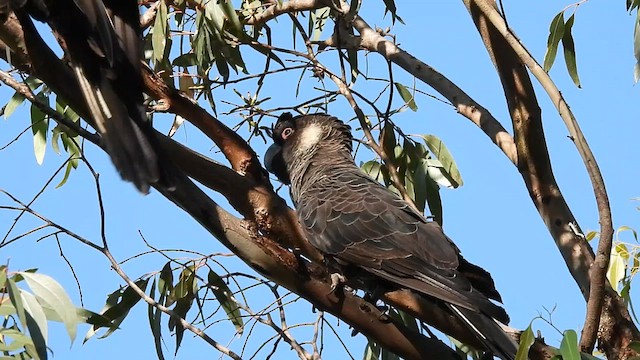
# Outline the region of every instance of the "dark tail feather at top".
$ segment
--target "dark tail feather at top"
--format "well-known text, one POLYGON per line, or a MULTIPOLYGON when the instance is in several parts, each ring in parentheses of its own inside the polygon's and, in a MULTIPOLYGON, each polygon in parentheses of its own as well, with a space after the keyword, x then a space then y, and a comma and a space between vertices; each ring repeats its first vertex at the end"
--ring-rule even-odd
POLYGON ((111 85, 104 77, 97 86, 91 83, 84 75, 81 67, 76 66, 74 70, 91 116, 104 140, 108 152, 116 168, 123 179, 130 181, 143 193, 148 193, 150 185, 158 183, 168 185, 161 171, 160 157, 158 153, 158 147, 153 140, 154 135, 151 127, 142 116, 146 116, 140 108, 140 120, 130 118, 139 114, 131 114, 121 102, 111 85))
POLYGON ((504 360, 514 360, 518 349, 516 342, 510 337, 505 332, 495 320, 488 316, 474 311, 449 304, 449 306, 455 316, 459 318, 477 337, 485 346, 490 352, 504 360))
POLYGON ((141 33, 137 0, 0 0, 0 19, 11 10, 15 12, 24 30, 37 33, 30 17, 48 23, 65 42, 68 56, 88 111, 84 116, 89 118, 102 137, 105 148, 123 179, 133 182, 140 192, 147 193, 153 184, 168 190, 175 188, 175 176, 171 175, 172 167, 157 140, 155 131, 147 118, 143 102, 143 83, 140 71, 140 61, 142 57, 141 33))

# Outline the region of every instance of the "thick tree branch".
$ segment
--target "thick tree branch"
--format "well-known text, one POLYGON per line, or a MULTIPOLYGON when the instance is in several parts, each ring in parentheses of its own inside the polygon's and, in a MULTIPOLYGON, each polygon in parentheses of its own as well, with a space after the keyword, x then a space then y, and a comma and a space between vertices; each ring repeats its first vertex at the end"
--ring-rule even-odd
POLYGON ((252 224, 236 218, 220 207, 207 196, 187 178, 183 177, 173 193, 158 188, 166 197, 187 212, 217 238, 221 242, 255 270, 272 280, 305 298, 319 308, 335 315, 353 326, 357 330, 375 339, 388 349, 408 359, 423 359, 423 354, 434 353, 434 359, 458 359, 453 351, 437 340, 427 338, 394 322, 372 305, 349 293, 330 294, 331 285, 325 268, 301 260, 292 253, 282 248, 270 238, 260 236, 252 224))
MULTIPOLYGON (((553 236, 571 272, 587 300, 587 313, 581 340, 581 350, 591 354, 597 334, 605 296, 618 297, 612 289, 606 294, 605 276, 609 260, 613 230, 608 199, 602 178, 596 161, 575 119, 554 83, 509 30, 497 10, 494 0, 463 0, 469 9, 501 78, 513 122, 518 152, 518 168, 524 179, 533 201, 553 236), (539 80, 559 110, 586 166, 593 186, 599 211, 602 235, 598 248, 598 255, 595 257, 563 197, 554 179, 541 123, 541 114, 529 76, 523 64, 527 66, 539 80)), ((617 358, 619 351, 610 346, 606 346, 608 358, 617 358)), ((625 311, 609 315, 626 318, 623 324, 628 324, 628 315, 625 311)), ((633 324, 629 332, 638 334, 633 324)))
POLYGON ((246 175, 266 184, 270 184, 267 176, 261 166, 255 153, 242 137, 203 109, 184 94, 170 87, 144 63, 143 66, 143 75, 146 91, 155 99, 161 103, 162 110, 182 116, 199 129, 215 143, 229 161, 233 169, 242 175, 246 175))
POLYGON ((270 5, 267 6, 263 11, 254 13, 245 19, 245 22, 250 25, 260 25, 280 15, 287 13, 291 13, 301 11, 317 9, 331 5, 331 1, 327 0, 296 0, 284 1, 272 0, 270 5))

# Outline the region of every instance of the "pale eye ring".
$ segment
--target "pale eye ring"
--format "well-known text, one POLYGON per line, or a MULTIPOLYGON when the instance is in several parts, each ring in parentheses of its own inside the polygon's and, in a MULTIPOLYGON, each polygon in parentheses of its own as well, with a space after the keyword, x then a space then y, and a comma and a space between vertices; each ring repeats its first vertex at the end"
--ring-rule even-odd
POLYGON ((283 140, 285 140, 293 134, 294 130, 291 128, 286 128, 282 131, 282 135, 281 136, 283 140))

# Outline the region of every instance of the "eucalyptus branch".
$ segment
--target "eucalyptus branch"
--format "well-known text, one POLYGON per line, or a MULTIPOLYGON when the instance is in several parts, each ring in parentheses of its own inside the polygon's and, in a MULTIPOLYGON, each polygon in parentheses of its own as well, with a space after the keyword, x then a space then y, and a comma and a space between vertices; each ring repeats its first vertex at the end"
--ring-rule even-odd
MULTIPOLYGON (((474 100, 459 87, 445 76, 427 64, 419 60, 400 48, 392 42, 386 39, 378 32, 373 29, 361 17, 356 16, 353 21, 354 28, 359 32, 359 36, 348 39, 341 39, 343 42, 342 47, 351 46, 355 48, 363 48, 372 52, 378 53, 388 60, 400 67, 434 89, 450 101, 458 112, 479 127, 503 152, 512 163, 517 164, 517 152, 513 138, 494 116, 485 108, 474 100)), ((341 12, 346 14, 349 10, 349 6, 343 3, 341 12)), ((326 46, 336 46, 335 42, 327 39, 326 46)))
MULTIPOLYGON (((257 321, 272 328, 276 332, 278 336, 291 346, 291 347, 298 355, 301 360, 308 360, 312 359, 312 355, 307 352, 293 337, 287 329, 286 322, 282 328, 276 325, 269 314, 261 314, 253 312, 250 308, 243 304, 236 302, 237 306, 246 312, 253 318, 257 321)), ((282 309, 280 306, 280 312, 282 309)))
POLYGON ((568 130, 571 137, 585 165, 591 181, 598 209, 600 226, 600 238, 595 258, 590 269, 590 282, 580 286, 588 289, 587 313, 580 343, 582 351, 591 353, 596 340, 604 299, 605 290, 608 285, 606 281, 606 273, 609 264, 613 235, 613 229, 610 205, 603 178, 596 160, 573 113, 559 90, 549 75, 538 63, 508 27, 505 21, 496 8, 494 1, 480 0, 482 1, 471 0, 471 4, 479 9, 487 19, 495 28, 539 82, 557 109, 568 130))
POLYGON ((163 312, 181 324, 181 326, 190 331, 194 334, 202 339, 220 352, 235 360, 241 360, 241 357, 233 351, 222 345, 210 337, 200 329, 196 327, 178 315, 172 310, 164 306, 149 296, 132 280, 128 276, 121 268, 116 259, 112 255, 108 249, 103 249, 102 253, 106 256, 115 272, 126 282, 129 287, 133 289, 140 298, 148 304, 163 312))
POLYGON ((253 13, 246 19, 246 23, 250 25, 260 25, 280 15, 287 13, 292 13, 301 11, 317 9, 331 5, 331 1, 327 0, 298 0, 282 1, 272 0, 268 6, 262 11, 253 13))

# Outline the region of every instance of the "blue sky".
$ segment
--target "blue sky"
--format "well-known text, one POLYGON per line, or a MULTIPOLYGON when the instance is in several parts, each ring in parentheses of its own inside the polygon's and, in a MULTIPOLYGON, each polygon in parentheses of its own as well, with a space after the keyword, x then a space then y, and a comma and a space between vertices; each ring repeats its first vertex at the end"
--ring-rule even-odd
MULTIPOLYGON (((586 305, 530 200, 517 170, 480 130, 448 106, 423 95, 417 98, 418 112, 407 111, 393 118, 407 133, 438 135, 452 151, 466 184, 459 189, 442 191, 445 232, 457 243, 466 258, 491 272, 515 327, 524 329, 534 317, 555 307, 552 320, 556 328, 581 330, 586 305)), ((637 118, 638 87, 633 85, 633 17, 625 13, 624 2, 589 1, 579 7, 573 30, 582 89, 575 88, 565 69, 561 51, 550 73, 574 112, 598 160, 606 182, 616 226, 640 227, 636 202, 631 199, 640 196, 637 186, 640 125, 637 118)), ((398 12, 407 25, 397 24, 393 30, 401 47, 449 77, 510 129, 510 124, 500 83, 463 4, 450 1, 418 2, 398 2, 398 12)), ((87 155, 100 174, 107 213, 108 235, 114 256, 121 260, 146 249, 137 231, 158 248, 187 248, 204 253, 228 252, 193 220, 156 193, 140 196, 131 185, 120 181, 107 156, 88 145, 87 155)), ((544 92, 538 89, 547 141, 557 181, 584 231, 599 229, 597 211, 587 174, 562 122, 544 92)), ((155 353, 144 306, 138 306, 115 334, 105 340, 92 339, 82 346, 80 337, 71 348, 61 326, 52 325, 51 344, 56 359, 105 359, 124 354, 129 358, 153 358, 155 353)), ((90 239, 99 240, 99 220, 91 177, 85 169, 74 172, 65 187, 47 190, 33 206, 37 211, 90 239)), ((0 154, 2 169, 0 187, 23 200, 30 200, 65 158, 48 149, 43 166, 35 164, 31 138, 28 134, 0 154)), ((78 303, 79 299, 72 276, 52 239, 36 242, 37 237, 26 238, 0 250, 0 262, 10 261, 11 270, 34 268, 59 280, 78 303)), ((64 251, 74 265, 83 289, 85 307, 99 311, 107 295, 123 283, 100 255, 70 240, 63 240, 64 251)), ((504 3, 510 25, 540 63, 544 55, 549 22, 569 2, 511 2, 504 3)), ((274 83, 265 83, 264 96, 272 96, 269 106, 285 106, 302 101, 293 97, 299 73, 274 83)), ((8 120, 0 120, 0 147, 15 137, 29 123, 29 108, 23 105, 8 120)), ((187 126, 178 132, 177 139, 209 156, 219 157, 195 128, 187 126)), ((165 261, 160 256, 148 256, 125 264, 125 270, 135 277, 161 269, 165 261)), ((213 350, 187 333, 177 359, 189 359, 213 350)), ((390 26, 377 2, 365 2, 362 15, 372 26, 390 26)), ((314 320, 309 305, 300 300, 291 310, 292 321, 314 320)), ((339 326, 355 357, 359 358, 365 343, 362 337, 350 338, 346 325, 339 326)), ((549 344, 558 344, 562 335, 538 320, 533 327, 541 330, 549 344)), ((222 326, 211 331, 210 336, 224 344, 233 338, 232 326, 222 326)), ((325 359, 345 357, 336 341, 327 339, 325 359)), ((330 108, 331 113, 345 119, 354 116, 342 99, 330 108)), ((6 231, 16 214, 0 211, 0 231, 6 231)), ((224 258, 223 263, 235 271, 247 271, 247 267, 234 259, 224 258)), ((414 84, 412 78, 396 68, 393 78, 406 85, 414 84)), ((284 346, 277 355, 279 359, 298 358, 284 346)), ((5 103, 13 92, 0 86, 0 103, 5 103)), ((261 64, 245 54, 249 69, 259 71, 261 64)), ((368 55, 370 68, 383 65, 374 55, 368 55)), ((354 89, 366 92, 368 84, 360 79, 354 89)), ((23 231, 33 227, 34 222, 24 221, 19 226, 23 231)), ((315 80, 305 76, 303 86, 316 86, 315 80)), ((285 24, 282 40, 290 36, 290 24, 285 24)), ((254 140, 257 153, 264 153, 265 146, 254 140)), ((170 358, 174 340, 166 335, 170 358)), ((214 95, 223 100, 225 90, 220 87, 214 95)), ((238 117, 220 118, 234 125, 238 117)), ((436 94, 421 83, 419 89, 436 94)), ((632 241, 628 234, 622 234, 623 240, 632 241)), ((258 291, 249 301, 258 301, 258 291)), ((245 341, 246 334, 233 344, 245 341)))

